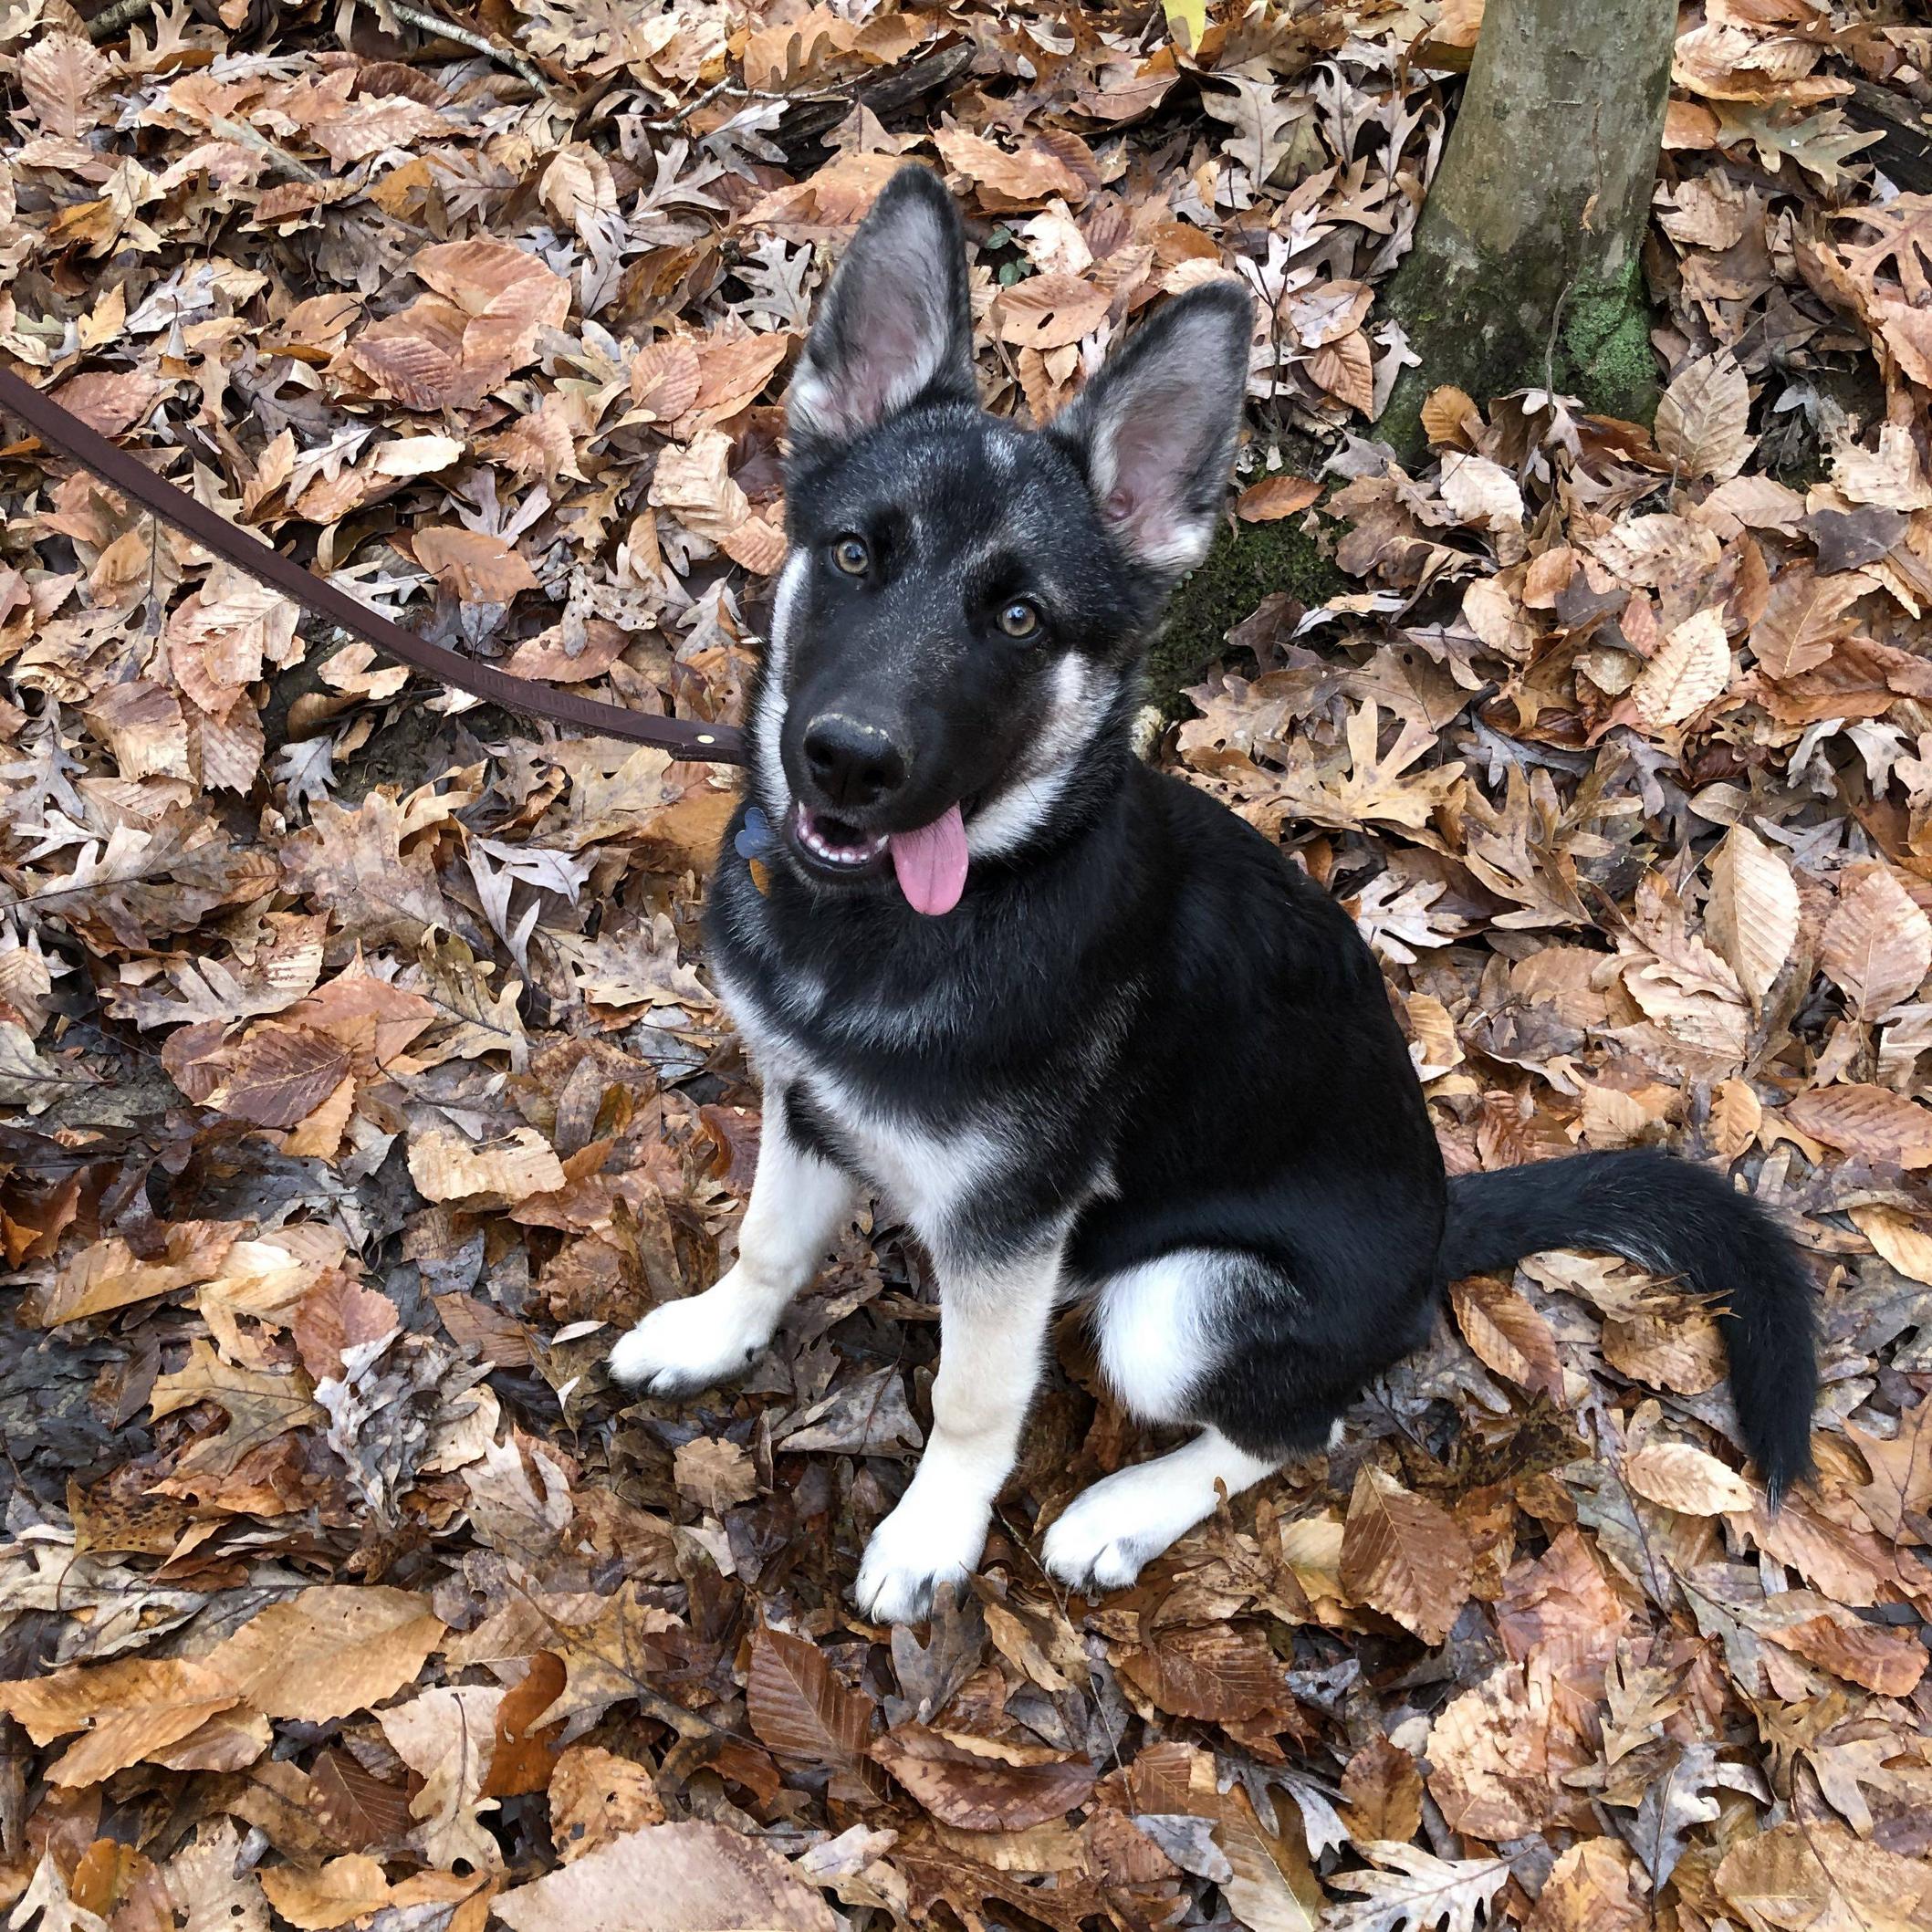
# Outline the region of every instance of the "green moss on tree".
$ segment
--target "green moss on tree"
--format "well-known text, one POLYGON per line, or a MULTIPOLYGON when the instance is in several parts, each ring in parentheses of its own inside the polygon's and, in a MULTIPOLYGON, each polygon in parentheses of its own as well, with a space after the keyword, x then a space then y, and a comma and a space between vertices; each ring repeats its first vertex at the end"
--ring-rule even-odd
POLYGON ((1617 284, 1581 284, 1562 290, 1554 336, 1530 337, 1508 295, 1521 276, 1505 260, 1496 260, 1445 286, 1403 271, 1396 277, 1386 305, 1404 323, 1412 341, 1431 348, 1423 366, 1405 369, 1374 432, 1406 461, 1419 459, 1426 449, 1420 412, 1429 393, 1446 383, 1461 388, 1485 408, 1497 396, 1551 383, 1596 413, 1649 424, 1659 399, 1655 355, 1650 341, 1650 312, 1639 269, 1617 284))
POLYGON ((1149 656, 1149 700, 1171 713, 1178 707, 1179 694, 1226 647, 1227 632, 1250 616, 1269 593, 1284 590, 1308 607, 1317 606, 1347 588, 1346 580, 1300 517, 1273 523, 1240 524, 1221 533, 1205 560, 1176 588, 1164 626, 1149 656))
POLYGON ((1561 325, 1561 356, 1569 384, 1593 412, 1647 424, 1653 421, 1659 398, 1655 355, 1650 340, 1650 319, 1640 271, 1634 267, 1623 286, 1587 286, 1572 290, 1564 305, 1561 325))

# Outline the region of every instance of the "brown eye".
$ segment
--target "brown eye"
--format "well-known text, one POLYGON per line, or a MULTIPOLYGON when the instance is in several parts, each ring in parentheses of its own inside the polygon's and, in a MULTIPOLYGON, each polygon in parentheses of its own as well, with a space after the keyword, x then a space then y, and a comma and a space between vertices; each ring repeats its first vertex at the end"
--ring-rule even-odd
POLYGON ((1036 635, 1040 627, 1040 617, 1034 606, 1023 600, 1015 600, 1000 611, 997 621, 1000 629, 1009 639, 1025 640, 1036 635))
POLYGON ((856 577, 864 575, 869 569, 870 558, 868 548, 863 541, 854 537, 847 537, 838 540, 833 548, 833 559, 838 569, 843 573, 856 577))

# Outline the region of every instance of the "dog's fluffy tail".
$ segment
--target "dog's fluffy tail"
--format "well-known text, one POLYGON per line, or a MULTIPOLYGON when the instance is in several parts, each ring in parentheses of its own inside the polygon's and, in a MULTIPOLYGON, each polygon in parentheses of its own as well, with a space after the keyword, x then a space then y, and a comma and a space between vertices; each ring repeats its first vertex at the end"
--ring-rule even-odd
POLYGON ((1723 1298, 1719 1316, 1727 1344, 1734 1399, 1746 1446, 1760 1468, 1773 1507, 1794 1481, 1811 1472, 1810 1427, 1817 1384, 1812 1288, 1792 1243, 1765 1211, 1713 1172, 1655 1150, 1586 1154, 1451 1179, 1442 1258, 1444 1280, 1514 1265, 1522 1256, 1554 1248, 1600 1248, 1625 1257, 1655 1273, 1677 1277, 1694 1292, 1723 1298))

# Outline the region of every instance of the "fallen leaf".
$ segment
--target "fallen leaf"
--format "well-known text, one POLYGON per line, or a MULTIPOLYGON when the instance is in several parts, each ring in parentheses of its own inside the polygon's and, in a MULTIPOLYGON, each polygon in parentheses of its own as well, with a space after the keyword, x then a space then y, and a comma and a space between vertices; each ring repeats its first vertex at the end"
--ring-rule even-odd
POLYGON ((1751 1509, 1754 1492, 1742 1477, 1717 1458, 1687 1444, 1655 1442, 1634 1450, 1624 1458, 1624 1479, 1636 1493, 1662 1506, 1689 1515, 1709 1517, 1751 1509))
POLYGON ((856 1774, 861 1767, 872 1735, 875 1708, 870 1697, 848 1689, 834 1676, 819 1646, 791 1634, 761 1626, 753 1633, 746 1685, 747 1712, 754 1733, 780 1758, 856 1774))
POLYGON ((1342 1550, 1342 1584, 1352 1599, 1382 1611, 1430 1645, 1442 1644, 1468 1595, 1475 1557, 1467 1535, 1455 1519, 1436 1505, 1409 1492, 1385 1473, 1366 1463, 1359 1472, 1349 1506, 1342 1550))
POLYGON ((1820 950, 1821 967, 1845 992, 1853 1011, 1861 1018, 1874 1018, 1911 997, 1932 967, 1932 922, 1883 863, 1847 868, 1837 903, 1824 927, 1820 950))
POLYGON ((1562 1367, 1555 1338, 1544 1319, 1516 1290, 1495 1276, 1476 1276, 1452 1283, 1449 1295, 1457 1323, 1472 1351, 1489 1369, 1527 1389, 1561 1402, 1563 1395, 1562 1367))
POLYGON ((1688 363, 1670 382, 1656 410, 1655 438, 1659 451, 1690 476, 1726 480, 1739 472, 1755 444, 1749 431, 1750 397, 1748 380, 1729 350, 1721 350, 1688 363))
POLYGON ((785 1860, 756 1840, 722 1825, 694 1822, 648 1826, 624 1834, 532 1883, 498 1894, 491 1908, 514 1932, 638 1932, 638 1901, 649 1899, 652 1932, 839 1932, 839 1923, 817 1890, 799 1880, 785 1860))
POLYGON ((1709 940, 1730 966, 1754 1005, 1761 1002, 1791 956, 1800 931, 1801 903, 1797 886, 1785 862, 1770 845, 1741 823, 1732 827, 1710 861, 1711 891, 1705 910, 1709 940))
POLYGON ((871 1744, 870 1753, 932 1816, 953 1827, 976 1832, 1019 1831, 1060 1818, 1087 1799, 1097 1777, 1091 1765, 1066 1760, 1016 1766, 991 1755, 978 1755, 922 1726, 908 1725, 881 1736, 871 1744))
POLYGON ((1720 609, 1714 607, 1700 611, 1668 632, 1656 654, 1643 668, 1631 690, 1631 701, 1641 722, 1651 728, 1682 725, 1722 694, 1730 681, 1731 660, 1720 609))

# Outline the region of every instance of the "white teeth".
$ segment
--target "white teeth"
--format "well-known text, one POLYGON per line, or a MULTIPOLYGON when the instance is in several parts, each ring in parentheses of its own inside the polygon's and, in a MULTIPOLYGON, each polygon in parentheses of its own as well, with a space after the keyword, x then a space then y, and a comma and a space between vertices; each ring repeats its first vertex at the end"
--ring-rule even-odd
POLYGON ((869 863, 882 851, 888 841, 884 835, 876 835, 857 845, 834 843, 822 836, 809 819, 801 817, 797 825, 797 833, 800 843, 814 855, 829 864, 856 868, 869 863))

